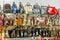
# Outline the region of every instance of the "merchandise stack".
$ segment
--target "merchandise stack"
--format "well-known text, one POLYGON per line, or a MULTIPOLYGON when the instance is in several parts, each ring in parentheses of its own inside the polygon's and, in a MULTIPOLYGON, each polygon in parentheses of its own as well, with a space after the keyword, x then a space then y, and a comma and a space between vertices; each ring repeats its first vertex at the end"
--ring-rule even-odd
POLYGON ((49 40, 54 40, 54 37, 59 37, 60 37, 60 28, 59 30, 60 26, 59 28, 60 24, 60 18, 58 17, 60 17, 59 13, 60 15, 60 10, 55 7, 51 6, 42 6, 44 5, 41 6, 37 3, 32 6, 28 1, 27 3, 24 7, 23 4, 21 2, 17 5, 19 5, 19 9, 17 6, 15 2, 13 2, 12 6, 9 4, 4 4, 3 7, 3 14, 1 11, 2 11, 0 7, 0 33, 1 33, 0 36, 1 34, 3 38, 18 38, 31 37, 35 37, 38 39, 36 40, 40 40, 39 39, 40 36, 41 40, 45 40, 45 36, 46 38, 47 36, 48 40, 51 39, 49 40), (49 37, 53 37, 53 38, 48 38, 49 37), (38 37, 39 38, 37 38, 37 37, 38 37))

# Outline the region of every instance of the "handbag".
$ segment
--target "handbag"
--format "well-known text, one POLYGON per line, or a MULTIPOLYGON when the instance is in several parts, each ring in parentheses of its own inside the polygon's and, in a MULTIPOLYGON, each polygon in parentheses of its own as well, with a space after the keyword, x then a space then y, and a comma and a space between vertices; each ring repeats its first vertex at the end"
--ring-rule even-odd
POLYGON ((11 5, 9 4, 4 4, 3 8, 3 12, 6 13, 11 13, 11 5))

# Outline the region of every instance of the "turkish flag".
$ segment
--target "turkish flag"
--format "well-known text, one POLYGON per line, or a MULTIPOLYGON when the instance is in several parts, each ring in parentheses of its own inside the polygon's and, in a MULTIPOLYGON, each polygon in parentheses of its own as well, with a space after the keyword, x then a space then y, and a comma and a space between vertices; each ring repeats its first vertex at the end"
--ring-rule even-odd
POLYGON ((54 8, 56 7, 48 6, 48 14, 55 15, 59 14, 58 13, 58 9, 54 8))

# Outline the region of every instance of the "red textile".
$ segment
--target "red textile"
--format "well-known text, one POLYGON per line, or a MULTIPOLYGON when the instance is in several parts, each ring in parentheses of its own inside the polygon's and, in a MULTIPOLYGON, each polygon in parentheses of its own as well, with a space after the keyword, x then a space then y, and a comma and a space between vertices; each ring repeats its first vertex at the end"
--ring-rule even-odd
POLYGON ((48 14, 54 15, 58 15, 58 9, 54 8, 56 7, 48 6, 48 14))

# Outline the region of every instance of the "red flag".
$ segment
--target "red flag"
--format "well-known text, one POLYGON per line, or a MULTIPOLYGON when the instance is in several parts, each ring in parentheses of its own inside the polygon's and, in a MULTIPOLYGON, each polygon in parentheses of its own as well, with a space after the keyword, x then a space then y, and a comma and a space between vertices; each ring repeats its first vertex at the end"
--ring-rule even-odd
POLYGON ((48 6, 48 14, 55 15, 59 14, 58 13, 58 9, 54 8, 56 7, 48 6))

